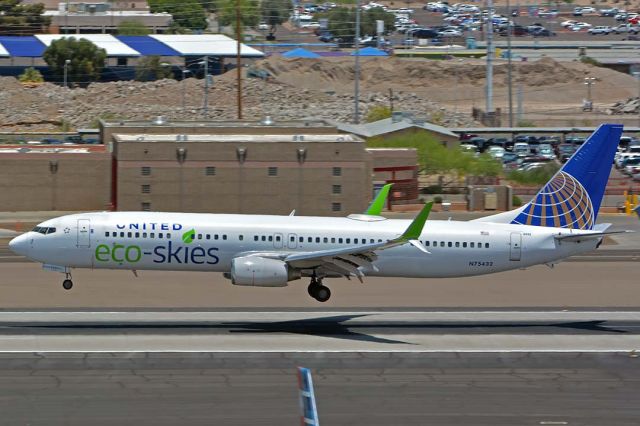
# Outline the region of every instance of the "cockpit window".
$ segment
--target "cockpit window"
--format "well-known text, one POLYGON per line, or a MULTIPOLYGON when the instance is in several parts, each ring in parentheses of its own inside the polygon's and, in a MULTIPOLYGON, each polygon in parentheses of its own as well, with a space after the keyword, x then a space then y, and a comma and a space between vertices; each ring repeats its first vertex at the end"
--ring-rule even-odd
POLYGON ((56 228, 54 227, 43 227, 37 226, 31 231, 35 232, 40 233, 44 235, 52 234, 56 232, 56 228))

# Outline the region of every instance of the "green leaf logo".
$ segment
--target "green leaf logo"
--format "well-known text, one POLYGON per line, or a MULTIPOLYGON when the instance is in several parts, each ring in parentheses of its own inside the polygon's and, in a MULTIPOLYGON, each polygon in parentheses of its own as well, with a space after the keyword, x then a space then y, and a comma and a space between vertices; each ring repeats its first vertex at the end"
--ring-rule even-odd
POLYGON ((183 234, 182 239, 182 240, 185 244, 189 244, 192 243, 195 238, 195 231, 196 230, 192 229, 183 234))

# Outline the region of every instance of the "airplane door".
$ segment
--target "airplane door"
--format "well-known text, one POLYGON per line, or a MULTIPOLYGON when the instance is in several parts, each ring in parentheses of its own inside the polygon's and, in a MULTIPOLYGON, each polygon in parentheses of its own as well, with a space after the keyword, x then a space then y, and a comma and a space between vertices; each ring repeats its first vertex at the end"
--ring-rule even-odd
POLYGON ((274 236, 273 240, 274 248, 282 248, 283 246, 283 235, 279 233, 275 233, 274 236))
POLYGON ((297 247, 297 235, 295 234, 288 234, 288 239, 287 244, 288 248, 293 249, 297 247))
POLYGON ((90 248, 90 219, 77 219, 77 248, 90 248))
POLYGON ((511 233, 510 238, 510 261, 521 261, 521 253, 522 237, 521 233, 511 233))

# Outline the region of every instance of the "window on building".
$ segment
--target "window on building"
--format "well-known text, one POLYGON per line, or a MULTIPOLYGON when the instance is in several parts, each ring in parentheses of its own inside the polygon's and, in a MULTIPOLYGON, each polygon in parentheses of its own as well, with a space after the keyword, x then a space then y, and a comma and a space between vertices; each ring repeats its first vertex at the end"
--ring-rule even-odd
POLYGON ((277 176, 278 174, 278 168, 276 167, 268 167, 268 176, 273 177, 277 176))
POLYGON ((144 176, 150 176, 151 174, 151 167, 145 166, 143 167, 141 167, 141 175, 144 176))
POLYGON ((337 177, 342 176, 342 168, 340 167, 333 167, 332 174, 332 175, 337 177))
POLYGON ((142 202, 141 205, 141 210, 144 211, 151 211, 151 203, 147 202, 142 202))
POLYGON ((145 185, 141 185, 141 193, 145 194, 149 194, 151 191, 151 186, 148 184, 143 184, 145 185))
POLYGON ((342 193, 342 189, 341 185, 332 185, 332 194, 340 194, 342 193))
POLYGON ((332 204, 332 211, 335 212, 340 212, 342 209, 341 203, 337 202, 333 203, 332 204))
POLYGON ((208 176, 215 176, 216 174, 216 167, 211 166, 207 166, 206 168, 205 166, 205 175, 208 176))
POLYGON ((125 57, 118 57, 117 60, 117 66, 127 66, 128 62, 127 59, 129 58, 125 57))

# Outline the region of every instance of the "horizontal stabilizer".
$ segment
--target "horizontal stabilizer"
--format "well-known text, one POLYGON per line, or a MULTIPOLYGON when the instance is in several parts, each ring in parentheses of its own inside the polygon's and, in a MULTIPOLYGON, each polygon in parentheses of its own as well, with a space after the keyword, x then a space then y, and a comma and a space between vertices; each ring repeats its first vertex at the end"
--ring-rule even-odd
POLYGON ((569 234, 557 235, 553 237, 559 241, 582 241, 584 240, 601 238, 608 235, 628 233, 635 232, 628 230, 621 231, 614 231, 598 232, 575 234, 569 234))

